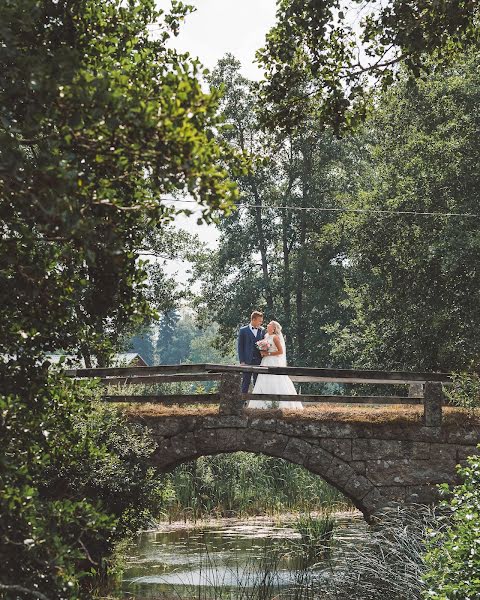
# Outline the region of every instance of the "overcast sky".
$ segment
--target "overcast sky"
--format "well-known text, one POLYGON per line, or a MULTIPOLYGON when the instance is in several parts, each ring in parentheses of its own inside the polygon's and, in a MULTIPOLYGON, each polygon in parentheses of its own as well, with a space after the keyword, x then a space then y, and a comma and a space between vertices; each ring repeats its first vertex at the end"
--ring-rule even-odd
MULTIPOLYGON (((180 33, 174 41, 174 45, 180 50, 189 52, 193 55, 198 57, 207 68, 212 69, 218 60, 227 52, 234 54, 241 62, 243 66, 243 74, 252 79, 259 79, 261 75, 260 70, 253 63, 256 50, 264 45, 265 35, 275 22, 276 0, 184 0, 189 4, 196 6, 196 12, 188 16, 181 28, 180 33)), ((157 5, 163 9, 168 9, 171 3, 167 0, 157 0, 157 5)))

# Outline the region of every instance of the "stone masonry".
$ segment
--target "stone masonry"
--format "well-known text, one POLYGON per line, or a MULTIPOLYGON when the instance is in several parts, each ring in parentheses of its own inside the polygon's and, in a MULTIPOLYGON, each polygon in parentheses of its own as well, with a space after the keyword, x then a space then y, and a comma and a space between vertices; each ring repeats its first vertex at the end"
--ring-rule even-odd
POLYGON ((476 425, 429 427, 407 423, 329 422, 301 416, 283 415, 279 412, 276 417, 255 415, 253 410, 236 415, 218 414, 203 416, 137 416, 152 430, 159 446, 154 456, 154 462, 161 470, 169 471, 179 464, 206 455, 246 451, 278 457, 300 465, 317 474, 348 497, 368 520, 381 509, 396 504, 429 504, 437 499, 437 483, 456 483, 456 465, 477 452, 476 446, 480 443, 480 430, 476 425))

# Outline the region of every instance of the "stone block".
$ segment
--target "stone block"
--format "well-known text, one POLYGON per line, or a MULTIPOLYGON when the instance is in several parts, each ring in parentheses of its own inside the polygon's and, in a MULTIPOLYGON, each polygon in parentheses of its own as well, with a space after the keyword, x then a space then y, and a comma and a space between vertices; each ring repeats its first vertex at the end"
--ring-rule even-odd
POLYGON ((195 432, 196 447, 201 455, 208 455, 216 452, 218 445, 217 434, 216 430, 200 430, 195 432))
POLYGON ((313 448, 306 461, 304 466, 309 470, 322 476, 327 472, 334 457, 328 452, 319 447, 317 448, 313 448))
POLYGON ((270 419, 262 418, 249 418, 248 425, 250 428, 262 431, 276 431, 277 423, 276 419, 268 418, 270 419))
POLYGON ((433 503, 437 501, 439 497, 438 489, 436 485, 420 485, 416 486, 406 486, 406 497, 405 499, 406 503, 417 504, 429 504, 433 503))
POLYGON ((201 419, 201 426, 203 429, 222 428, 244 428, 248 426, 248 416, 226 415, 218 415, 213 416, 207 416, 201 419))
POLYGON ((195 418, 180 418, 164 417, 162 418, 158 417, 150 420, 149 425, 152 429, 155 435, 163 437, 171 437, 187 431, 191 431, 195 429, 196 425, 196 421, 195 418))
POLYGON ((357 474, 365 475, 366 469, 366 462, 364 461, 350 461, 349 465, 350 464, 357 474))
POLYGON ((312 446, 307 442, 299 438, 291 437, 288 441, 283 451, 282 458, 283 458, 297 464, 303 465, 308 458, 312 450, 312 446))
POLYGON ((352 459, 357 460, 387 459, 390 458, 407 457, 428 459, 430 455, 429 450, 429 444, 425 442, 417 442, 409 440, 360 439, 352 441, 352 459))
POLYGON ((349 464, 335 457, 334 457, 331 462, 330 466, 325 474, 325 479, 335 487, 339 490, 352 477, 357 475, 349 464))
POLYGON ((405 459, 387 459, 367 461, 366 470, 366 475, 374 484, 379 486, 386 485, 411 485, 429 483, 443 483, 441 482, 453 483, 455 476, 455 461, 447 460, 433 461, 435 460, 405 459))
POLYGON ((243 450, 243 444, 239 442, 238 429, 228 429, 217 429, 217 441, 216 439, 217 447, 217 452, 238 452, 239 450, 243 450))
POLYGON ((381 486, 381 492, 383 497, 390 503, 399 503, 404 504, 406 496, 406 486, 381 486))
POLYGON ((243 436, 245 448, 245 451, 258 452, 273 456, 281 457, 289 439, 287 436, 268 431, 260 431, 252 429, 247 429, 243 436))
POLYGON ((469 446, 457 446, 457 463, 464 463, 469 456, 480 455, 480 449, 474 445, 469 446))
POLYGON ((378 512, 384 507, 388 504, 388 500, 385 499, 382 494, 378 488, 374 487, 361 499, 359 507, 362 511, 366 517, 368 519, 378 512))
POLYGON ((362 499, 369 492, 374 488, 373 484, 365 477, 361 475, 354 474, 342 487, 342 491, 350 497, 358 501, 362 499))
POLYGON ((343 460, 350 461, 352 460, 352 439, 342 439, 322 438, 319 442, 320 446, 326 450, 339 458, 343 460))
POLYGON ((448 432, 448 442, 461 445, 476 445, 480 443, 480 430, 477 428, 460 428, 448 432))
POLYGON ((197 455, 197 451, 195 434, 192 431, 187 433, 178 435, 172 438, 171 437, 169 451, 177 458, 195 458, 197 455))
POLYGON ((430 453, 431 459, 435 461, 442 460, 456 461, 457 453, 457 447, 455 444, 437 443, 430 443, 430 453))

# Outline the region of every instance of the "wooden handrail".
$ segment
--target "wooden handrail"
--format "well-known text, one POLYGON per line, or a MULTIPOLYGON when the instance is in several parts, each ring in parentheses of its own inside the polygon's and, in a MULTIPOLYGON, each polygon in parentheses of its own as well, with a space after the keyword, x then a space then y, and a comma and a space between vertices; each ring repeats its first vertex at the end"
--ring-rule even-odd
POLYGON ((66 374, 71 377, 82 378, 106 378, 111 377, 132 378, 128 383, 141 383, 134 378, 142 376, 142 384, 148 376, 157 376, 190 374, 198 376, 193 380, 207 381, 217 379, 217 375, 223 373, 239 373, 250 372, 259 374, 282 375, 289 375, 293 381, 312 382, 366 383, 387 384, 405 384, 423 382, 451 383, 451 376, 447 373, 438 373, 344 369, 315 368, 307 367, 267 367, 247 365, 222 365, 203 363, 205 364, 161 365, 149 367, 124 367, 81 369, 72 369, 66 370, 66 374))

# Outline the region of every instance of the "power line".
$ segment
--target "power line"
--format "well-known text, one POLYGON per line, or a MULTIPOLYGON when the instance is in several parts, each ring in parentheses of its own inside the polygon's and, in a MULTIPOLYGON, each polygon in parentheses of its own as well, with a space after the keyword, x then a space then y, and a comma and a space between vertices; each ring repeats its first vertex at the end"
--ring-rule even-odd
MULTIPOLYGON (((273 209, 299 211, 326 212, 342 212, 362 214, 408 215, 417 216, 459 217, 472 218, 480 218, 479 214, 470 213, 423 211, 410 211, 375 209, 361 209, 338 207, 305 207, 286 205, 253 204, 239 203, 233 203, 237 208, 260 209, 273 209)), ((194 200, 184 200, 170 199, 164 201, 175 203, 189 203, 196 204, 200 208, 202 207, 194 200)))

